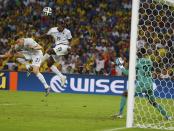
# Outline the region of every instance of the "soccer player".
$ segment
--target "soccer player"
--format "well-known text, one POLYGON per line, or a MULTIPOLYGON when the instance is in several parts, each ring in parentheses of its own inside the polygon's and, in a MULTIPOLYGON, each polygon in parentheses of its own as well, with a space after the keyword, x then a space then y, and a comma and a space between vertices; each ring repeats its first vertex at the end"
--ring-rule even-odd
MULTIPOLYGON (((153 91, 153 83, 152 72, 153 64, 151 60, 147 58, 143 58, 145 54, 146 50, 143 48, 141 48, 141 50, 138 54, 139 58, 138 56, 136 67, 137 74, 135 75, 137 76, 136 83, 136 90, 135 92, 137 96, 143 93, 145 93, 146 96, 150 104, 158 110, 165 118, 165 119, 170 120, 172 119, 161 105, 156 102, 155 97, 153 91)), ((123 110, 125 106, 126 102, 127 95, 127 91, 125 91, 122 96, 120 104, 120 109, 118 114, 116 115, 114 115, 114 117, 116 116, 120 118, 122 118, 123 110)), ((128 75, 128 70, 123 67, 123 60, 120 58, 116 60, 116 62, 122 70, 125 75, 128 75)))
MULTIPOLYGON (((114 118, 116 117, 121 118, 123 117, 123 113, 125 105, 126 105, 127 97, 128 93, 127 90, 123 92, 122 95, 120 103, 119 113, 117 114, 115 114, 111 117, 115 117, 114 118)), ((116 62, 116 66, 117 64, 119 69, 120 68, 123 73, 123 74, 128 75, 128 70, 122 68, 125 68, 123 67, 124 61, 120 56, 117 60, 116 58, 115 64, 116 62)))
POLYGON ((26 65, 27 70, 28 69, 32 68, 34 73, 44 86, 46 92, 45 96, 49 95, 50 87, 47 83, 44 77, 40 72, 39 70, 41 63, 41 58, 43 57, 42 48, 38 43, 31 38, 19 38, 16 40, 16 44, 4 55, 0 57, 3 58, 9 57, 13 55, 17 57, 18 57, 17 60, 19 62, 26 65), (29 61, 33 62, 30 65, 29 61))
POLYGON ((61 73, 54 64, 55 63, 54 58, 55 55, 60 56, 67 55, 70 49, 70 45, 69 47, 72 37, 70 30, 69 31, 66 27, 65 29, 65 23, 63 19, 59 19, 58 22, 58 23, 57 27, 54 27, 49 30, 46 35, 40 36, 42 37, 46 37, 44 36, 49 35, 53 37, 54 39, 55 44, 53 44, 51 48, 47 50, 46 54, 43 56, 42 61, 43 63, 46 59, 48 63, 48 67, 50 67, 50 68, 54 73, 60 77, 61 82, 61 86, 64 86, 66 81, 66 76, 61 73))

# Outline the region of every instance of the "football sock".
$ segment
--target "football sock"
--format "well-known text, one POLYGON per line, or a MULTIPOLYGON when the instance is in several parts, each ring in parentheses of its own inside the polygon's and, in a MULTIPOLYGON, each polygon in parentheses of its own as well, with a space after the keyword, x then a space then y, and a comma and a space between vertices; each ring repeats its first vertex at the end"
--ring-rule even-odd
POLYGON ((157 104, 155 107, 163 116, 167 117, 167 113, 161 105, 157 104))
POLYGON ((25 65, 27 70, 29 70, 31 66, 30 64, 27 64, 25 65))
POLYGON ((127 97, 126 96, 122 96, 121 98, 120 107, 119 113, 120 115, 123 114, 123 111, 126 104, 126 101, 127 97))
POLYGON ((57 69, 55 65, 52 65, 50 68, 52 71, 53 72, 60 77, 64 77, 63 76, 59 70, 57 69))
POLYGON ((156 103, 154 96, 152 96, 149 98, 149 102, 161 113, 164 117, 167 117, 167 113, 164 109, 160 104, 156 103))
POLYGON ((39 80, 40 80, 43 85, 44 85, 45 89, 49 88, 49 87, 44 77, 41 73, 39 73, 36 75, 39 80))

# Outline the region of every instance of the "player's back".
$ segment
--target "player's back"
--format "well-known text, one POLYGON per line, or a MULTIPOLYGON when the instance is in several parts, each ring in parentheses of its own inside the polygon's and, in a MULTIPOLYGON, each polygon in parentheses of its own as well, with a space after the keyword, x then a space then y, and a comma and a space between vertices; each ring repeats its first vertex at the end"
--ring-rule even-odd
POLYGON ((35 46, 39 44, 33 39, 31 38, 23 38, 24 40, 24 46, 35 46))
POLYGON ((151 88, 153 83, 152 74, 152 70, 153 64, 151 60, 147 58, 139 58, 137 61, 136 69, 137 71, 136 77, 137 75, 137 81, 139 85, 139 86, 147 88, 151 88))
POLYGON ((42 50, 40 49, 30 48, 32 47, 41 46, 32 38, 22 38, 24 39, 24 43, 22 51, 24 53, 32 54, 33 55, 42 54, 42 50))

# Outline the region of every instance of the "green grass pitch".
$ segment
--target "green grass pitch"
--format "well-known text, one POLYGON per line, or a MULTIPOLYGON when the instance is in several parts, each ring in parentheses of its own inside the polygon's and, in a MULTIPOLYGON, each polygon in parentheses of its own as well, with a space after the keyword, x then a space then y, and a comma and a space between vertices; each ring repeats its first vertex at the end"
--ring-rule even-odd
POLYGON ((120 98, 119 96, 95 95, 70 94, 61 94, 51 93, 48 97, 44 97, 44 92, 16 92, 4 91, 0 90, 0 131, 120 131, 118 130, 125 131, 156 131, 153 129, 130 129, 122 128, 125 127, 125 115, 123 119, 113 119, 109 116, 118 111, 120 98))

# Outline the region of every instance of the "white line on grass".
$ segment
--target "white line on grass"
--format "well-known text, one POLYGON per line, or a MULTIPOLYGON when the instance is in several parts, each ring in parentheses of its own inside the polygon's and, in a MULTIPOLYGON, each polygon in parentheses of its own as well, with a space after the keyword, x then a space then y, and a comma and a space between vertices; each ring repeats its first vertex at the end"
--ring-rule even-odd
POLYGON ((170 121, 156 123, 150 124, 140 125, 136 125, 136 127, 141 128, 146 128, 159 129, 173 130, 174 130, 174 127, 168 127, 162 126, 162 125, 174 123, 174 121, 172 121, 168 120, 170 121))
POLYGON ((0 103, 0 106, 9 106, 16 105, 18 104, 8 103, 0 103))
POLYGON ((107 129, 101 131, 115 131, 127 129, 126 127, 121 127, 119 128, 107 129))
MULTIPOLYGON (((169 130, 174 130, 174 127, 165 127, 167 128, 163 127, 164 128, 159 127, 155 127, 155 126, 163 124, 163 125, 166 124, 170 123, 174 123, 174 121, 164 121, 166 122, 162 122, 151 124, 145 124, 145 126, 143 126, 143 127, 139 125, 140 126, 136 126, 133 128, 141 128, 146 129, 150 127, 150 128, 155 129, 164 129, 162 128, 169 130)), ((118 127, 120 128, 106 129, 101 131, 116 131, 120 130, 129 129, 125 127, 118 127)))

